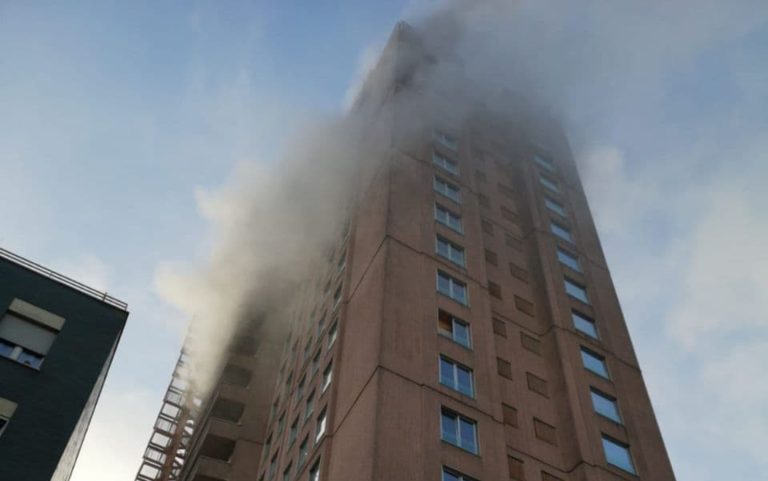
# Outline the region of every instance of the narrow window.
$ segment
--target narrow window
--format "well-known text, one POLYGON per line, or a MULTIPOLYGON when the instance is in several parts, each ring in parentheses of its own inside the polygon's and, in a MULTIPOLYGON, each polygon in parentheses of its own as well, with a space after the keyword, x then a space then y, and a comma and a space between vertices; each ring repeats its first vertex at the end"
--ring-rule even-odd
POLYGON ((559 215, 559 216, 566 217, 566 212, 564 206, 558 202, 547 196, 545 196, 545 206, 551 211, 559 215))
POLYGON ((561 264, 562 264, 577 272, 581 272, 581 270, 578 259, 576 256, 563 249, 559 247, 557 249, 557 256, 561 264))
POLYGON ((459 472, 444 466, 443 468, 441 481, 477 481, 473 478, 471 478, 459 472))
POLYGON ((564 284, 566 293, 572 297, 586 304, 589 304, 589 300, 587 294, 586 288, 583 286, 565 277, 564 284))
POLYGON ((458 146, 458 142, 455 136, 452 135, 440 130, 433 130, 433 140, 443 146, 453 151, 456 151, 458 146))
POLYGON ((471 369, 443 356, 440 356, 439 371, 440 383, 469 397, 474 397, 473 373, 471 369))
POLYGON ((443 407, 441 414, 441 439, 453 445, 472 453, 477 454, 478 452, 476 421, 465 417, 443 407))
POLYGON ((464 305, 468 305, 468 297, 466 284, 441 271, 437 271, 437 290, 442 294, 464 305))
POLYGON ((572 311, 571 315, 574 326, 577 330, 597 340, 598 335, 595 322, 594 320, 576 311, 572 311))
POLYGON ((481 207, 486 208, 490 208, 490 201, 488 197, 482 194, 478 194, 478 202, 481 207))
POLYGON ((335 342, 337 337, 337 333, 338 321, 335 321, 329 330, 328 337, 328 350, 332 347, 335 342))
POLYGON ((449 210, 438 204, 435 204, 435 218, 438 222, 459 233, 463 233, 463 228, 461 216, 449 210))
POLYGON ((549 190, 556 193, 560 193, 560 188, 557 182, 541 174, 539 177, 540 184, 549 190))
POLYGON ((0 435, 1 437, 15 411, 17 406, 17 404, 9 400, 0 397, 0 435))
POLYGON ((496 253, 488 249, 485 249, 484 253, 486 262, 494 266, 498 264, 498 257, 496 253))
POLYGON ((300 470, 306 461, 308 454, 308 435, 301 443, 299 447, 298 457, 297 462, 297 470, 300 470))
POLYGON ((306 421, 310 418, 313 412, 314 408, 314 392, 310 393, 312 394, 309 394, 306 402, 306 406, 305 410, 304 419, 306 421))
POLYGON ((455 161, 451 160, 444 156, 436 152, 433 152, 433 163, 448 172, 454 175, 458 175, 459 170, 458 165, 455 161))
POLYGON ((604 435, 603 434, 602 441, 607 463, 632 474, 636 474, 636 472, 631 456, 628 445, 604 435))
POLYGON ((436 250, 438 255, 461 267, 465 267, 465 253, 462 247, 438 235, 436 238, 436 250))
POLYGON ((479 170, 475 170, 475 177, 478 183, 484 183, 487 181, 487 177, 485 173, 479 170))
POLYGON ((284 471, 283 474, 282 480, 285 481, 289 481, 291 478, 292 464, 289 463, 289 464, 284 471))
POLYGON ((342 294, 342 285, 339 285, 335 292, 333 296, 333 302, 332 309, 336 308, 340 302, 342 294))
POLYGON ((562 239, 570 243, 573 243, 573 238, 571 233, 569 229, 557 223, 552 221, 550 224, 550 229, 553 234, 562 239))
POLYGON ((618 408, 617 402, 615 398, 593 388, 590 390, 592 402, 595 412, 619 424, 622 423, 618 408))
POLYGON ((606 362, 604 357, 583 347, 581 349, 581 355, 584 367, 588 370, 606 379, 610 379, 606 362))
POLYGON ((445 311, 439 309, 438 318, 438 332, 443 335, 451 339, 455 342, 467 348, 471 348, 471 344, 470 329, 468 324, 445 311))
POLYGON ((332 381, 332 363, 329 363, 325 369, 323 375, 321 389, 322 392, 325 392, 330 385, 332 381))
POLYGON ((301 378, 297 387, 297 392, 296 397, 297 395, 297 401, 299 401, 302 399, 305 385, 306 377, 306 375, 301 378))
POLYGON ((324 409, 319 415, 316 423, 316 427, 315 444, 318 444, 321 439, 325 433, 326 429, 327 420, 326 409, 324 409))
POLYGON ((270 463, 268 470, 267 478, 272 479, 276 473, 277 468, 278 454, 276 453, 271 460, 270 463))
POLYGON ((538 154, 534 154, 534 160, 538 165, 551 172, 553 172, 556 170, 553 162, 549 159, 542 156, 538 154))
POLYGON ((498 284, 494 283, 495 282, 488 281, 488 289, 491 296, 498 299, 502 299, 502 295, 501 288, 498 284))
POLYGON ((291 447, 295 441, 298 433, 298 428, 299 420, 298 415, 292 424, 289 431, 288 446, 291 447))
POLYGON ((435 191, 457 203, 461 204, 461 192, 459 187, 435 175, 434 178, 433 187, 435 191))
POLYGON ((312 466, 310 469, 309 473, 309 477, 308 481, 319 481, 320 479, 320 460, 318 459, 312 466))

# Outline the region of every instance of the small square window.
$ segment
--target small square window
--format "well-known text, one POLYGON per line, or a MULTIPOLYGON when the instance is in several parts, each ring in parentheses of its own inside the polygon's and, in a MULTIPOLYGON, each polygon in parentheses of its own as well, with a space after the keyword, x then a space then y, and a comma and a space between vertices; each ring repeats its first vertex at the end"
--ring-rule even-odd
POLYGON ((435 174, 433 183, 433 187, 435 191, 457 203, 461 204, 461 191, 459 187, 447 181, 436 175, 435 174))
POLYGON ((486 208, 490 208, 490 201, 488 197, 482 194, 478 194, 478 202, 481 207, 486 208))
POLYGON ((619 424, 622 424, 617 402, 615 398, 600 391, 592 387, 590 391, 593 406, 596 413, 609 419, 619 424))
POLYGON ((493 225, 492 223, 488 221, 483 219, 482 221, 481 219, 481 226, 482 230, 485 234, 492 235, 493 235, 494 230, 493 225))
POLYGON ((610 378, 605 358, 602 356, 583 347, 581 349, 581 355, 584 367, 588 370, 606 379, 610 378))
POLYGON ((468 298, 467 287, 465 283, 441 271, 437 271, 437 288, 438 292, 464 305, 468 305, 468 298))
POLYGON ((441 439, 451 444, 474 454, 478 454, 477 431, 476 421, 473 420, 447 409, 443 408, 441 414, 441 439))
POLYGON ((557 182, 541 174, 539 177, 540 184, 549 190, 555 193, 560 193, 560 188, 557 182))
POLYGON ((465 253, 464 248, 454 243, 443 237, 438 235, 436 238, 436 251, 438 255, 446 259, 460 267, 465 267, 465 253))
POLYGON ((443 466, 442 476, 441 481, 477 481, 473 478, 471 478, 455 470, 443 466))
POLYGON ((469 397, 474 397, 474 390, 473 373, 471 369, 456 362, 444 356, 440 356, 439 361, 439 373, 440 383, 469 397))
POLYGON ((534 154, 534 160, 538 165, 551 172, 553 172, 556 170, 553 162, 549 159, 543 156, 538 154, 534 154))
POLYGON ((571 315, 574 326, 577 330, 583 333, 592 338, 596 339, 598 338, 598 334, 595 322, 594 320, 576 311, 572 311, 571 315))
POLYGON ((433 140, 437 143, 446 148, 453 151, 456 151, 458 146, 458 141, 455 136, 440 130, 433 130, 433 140))
POLYGON ((459 233, 463 233, 463 225, 461 216, 438 204, 435 204, 435 220, 449 228, 459 233))
POLYGON ((573 270, 577 272, 581 272, 581 268, 577 256, 565 250, 558 246, 557 251, 557 256, 560 263, 573 270))
POLYGON ((586 288, 583 286, 565 277, 564 282, 565 290, 568 295, 586 304, 589 304, 589 300, 587 294, 586 288))
POLYGON ((562 217, 566 217, 566 212, 564 207, 562 204, 547 196, 545 196, 545 206, 551 211, 562 217))
POLYGON ((445 311, 439 309, 438 316, 438 332, 443 335, 451 339, 455 342, 467 348, 471 348, 471 344, 470 329, 468 324, 445 311))
POLYGON ((488 282, 488 289, 491 296, 498 299, 502 299, 501 287, 497 284, 493 282, 489 281, 488 282))
POLYGON ((570 230, 566 227, 553 221, 550 224, 550 229, 553 234, 559 238, 573 244, 573 238, 570 230))
POLYGON ((494 266, 498 264, 498 257, 496 253, 488 249, 485 249, 484 253, 486 262, 494 266))
POLYGON ((604 435, 603 434, 602 441, 607 463, 632 474, 636 474, 636 472, 632 458, 629 449, 628 445, 604 435))
POLYGON ((458 175, 459 171, 458 165, 456 162, 437 152, 433 152, 433 163, 447 172, 454 175, 458 175))

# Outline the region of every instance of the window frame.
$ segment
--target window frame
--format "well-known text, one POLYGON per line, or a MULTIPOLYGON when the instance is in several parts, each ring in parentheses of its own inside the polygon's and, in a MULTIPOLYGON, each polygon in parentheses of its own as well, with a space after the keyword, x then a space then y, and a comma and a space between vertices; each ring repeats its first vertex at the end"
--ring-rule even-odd
POLYGON ((463 219, 461 215, 457 213, 437 202, 434 203, 434 217, 435 221, 453 231, 462 235, 464 234, 463 219), (450 224, 452 220, 457 225, 455 226, 450 224), (445 220, 443 220, 443 212, 444 214, 445 220))
POLYGON ((459 362, 454 360, 443 354, 439 354, 438 359, 438 377, 440 385, 444 386, 458 393, 470 398, 474 399, 476 394, 474 375, 473 369, 459 362), (459 370, 466 372, 469 380, 469 392, 466 392, 460 389, 461 384, 459 380, 459 370), (449 365, 451 370, 450 374, 451 380, 451 385, 443 382, 445 372, 444 371, 444 364, 449 365))
POLYGON ((472 350, 472 336, 470 323, 453 315, 449 312, 442 309, 438 309, 438 334, 467 349, 472 350), (457 339, 455 327, 457 324, 466 328, 467 340, 466 344, 457 339), (441 328, 440 322, 441 320, 441 313, 450 318, 451 325, 451 329, 450 333, 441 328))
POLYGON ((472 454, 480 456, 480 448, 477 421, 444 406, 441 406, 440 413, 440 437, 442 441, 472 454), (461 423, 462 421, 471 426, 472 430, 473 446, 474 449, 469 449, 469 446, 464 446, 462 442, 461 429, 461 423), (445 416, 453 417, 456 428, 454 435, 456 443, 446 438, 444 429, 443 420, 445 416))
POLYGON ((582 362, 583 367, 588 371, 594 374, 603 379, 607 380, 611 380, 610 370, 609 370, 606 357, 594 351, 583 346, 580 346, 580 354, 582 362), (595 370, 589 367, 588 363, 585 360, 585 355, 592 359, 597 360, 603 368, 604 373, 595 370))
POLYGON ((440 257, 452 263, 452 264, 461 268, 466 268, 466 252, 464 248, 448 239, 440 234, 436 234, 435 247, 436 254, 440 257), (443 254, 440 249, 441 243, 446 245, 447 254, 443 254), (452 258, 454 251, 460 256, 460 262, 452 258))
POLYGON ((437 150, 433 150, 432 155, 432 163, 446 172, 452 175, 457 176, 459 175, 459 167, 458 162, 439 152, 437 150))
POLYGON ((583 273, 578 256, 564 249, 563 249, 559 244, 556 248, 556 253, 559 263, 567 267, 575 272, 583 273), (568 262, 564 261, 563 258, 565 258, 568 262))
POLYGON ((630 449, 630 445, 612 437, 604 433, 601 433, 601 442, 605 459, 607 464, 624 472, 637 476, 637 469, 635 465, 635 462, 630 449), (605 448, 607 443, 613 447, 621 450, 626 457, 626 461, 628 461, 628 466, 626 467, 611 461, 609 457, 609 450, 605 448))
POLYGON ((590 385, 590 396, 594 412, 598 415, 618 425, 623 425, 623 421, 619 407, 617 398, 602 391, 590 385), (603 401, 612 406, 613 412, 612 414, 610 411, 606 414, 603 410, 599 409, 597 404, 595 402, 595 397, 599 398, 603 401))
POLYGON ((567 295, 572 298, 587 305, 591 305, 591 304, 587 288, 586 286, 568 277, 564 277, 564 290, 567 295))
POLYGON ((590 317, 572 308, 571 313, 571 318, 574 329, 594 340, 599 340, 600 336, 596 321, 590 317), (579 326, 590 325, 591 330, 579 326))
POLYGON ((468 284, 456 278, 442 270, 438 268, 436 277, 437 287, 437 292, 440 294, 445 296, 463 306, 469 307, 469 297, 468 284), (456 285, 463 287, 464 295, 464 301, 454 296, 455 285, 456 285), (449 286, 448 292, 443 292, 440 287, 440 278, 442 277, 448 280, 449 286))
POLYGON ((433 180, 433 190, 444 197, 458 204, 462 204, 462 197, 461 188, 453 183, 446 180, 434 173, 433 180))

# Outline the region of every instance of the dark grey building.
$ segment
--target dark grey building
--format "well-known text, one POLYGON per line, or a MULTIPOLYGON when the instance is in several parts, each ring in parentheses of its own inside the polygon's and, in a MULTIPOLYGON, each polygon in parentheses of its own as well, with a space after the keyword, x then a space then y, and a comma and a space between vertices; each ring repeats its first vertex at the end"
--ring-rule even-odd
POLYGON ((127 304, 0 248, 0 480, 49 481, 64 481, 69 479, 128 315, 127 304))

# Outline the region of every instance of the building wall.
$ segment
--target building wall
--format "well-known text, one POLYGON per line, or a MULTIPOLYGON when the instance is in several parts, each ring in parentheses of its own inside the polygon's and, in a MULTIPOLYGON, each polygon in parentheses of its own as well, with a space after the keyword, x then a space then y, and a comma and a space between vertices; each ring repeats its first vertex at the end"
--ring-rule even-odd
MULTIPOLYGON (((13 300, 18 298, 66 319, 39 371, 0 356, 0 398, 5 398, 19 404, 6 429, 0 437, 0 479, 50 480, 92 394, 102 371, 111 359, 112 348, 119 337, 127 318, 127 312, 111 306, 4 259, 0 259, 0 311, 4 313, 13 300)), ((71 471, 73 458, 68 460, 67 469, 71 471)), ((76 454, 80 447, 72 447, 72 451, 76 454)))

